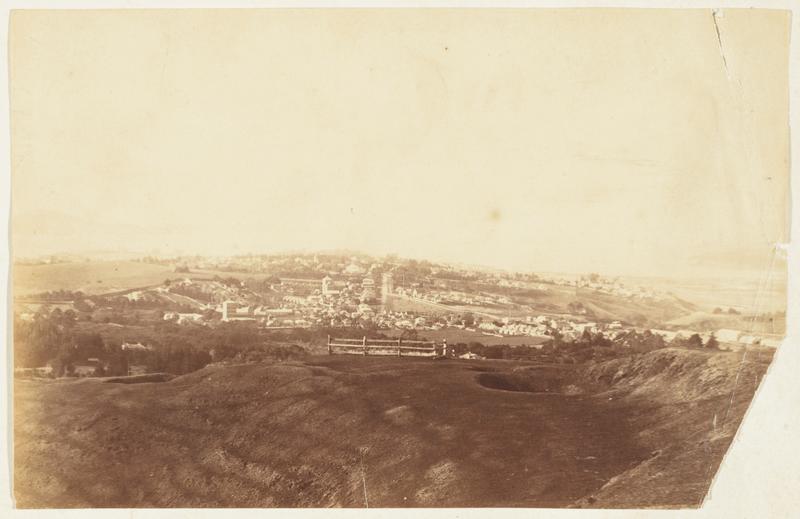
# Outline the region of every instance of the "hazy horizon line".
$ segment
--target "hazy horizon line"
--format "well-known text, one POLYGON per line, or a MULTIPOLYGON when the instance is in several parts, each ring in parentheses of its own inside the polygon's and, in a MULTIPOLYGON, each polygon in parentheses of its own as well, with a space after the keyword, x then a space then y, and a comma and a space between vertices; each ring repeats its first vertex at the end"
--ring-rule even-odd
MULTIPOLYGON (((409 261, 425 261, 430 263, 459 268, 509 273, 532 274, 543 274, 567 276, 579 276, 591 274, 597 274, 604 277, 673 280, 682 279, 689 280, 743 278, 753 279, 768 273, 771 279, 774 274, 787 276, 786 268, 775 268, 775 262, 766 269, 748 268, 726 268, 712 265, 704 266, 699 264, 693 273, 670 274, 659 272, 644 272, 626 273, 616 272, 606 269, 572 270, 568 269, 560 270, 543 267, 517 268, 459 261, 440 258, 405 255, 398 252, 369 252, 362 249, 343 247, 330 249, 287 249, 224 253, 217 252, 211 253, 181 250, 170 252, 155 250, 148 251, 101 249, 89 249, 22 256, 12 255, 12 263, 16 264, 28 261, 38 261, 51 257, 77 257, 94 262, 109 261, 130 261, 151 256, 165 261, 176 259, 193 257, 206 258, 239 258, 251 256, 322 255, 343 255, 363 256, 378 259, 394 256, 398 259, 409 261), (718 274, 708 273, 709 268, 718 274)), ((785 258, 774 252, 773 257, 788 267, 785 258)))

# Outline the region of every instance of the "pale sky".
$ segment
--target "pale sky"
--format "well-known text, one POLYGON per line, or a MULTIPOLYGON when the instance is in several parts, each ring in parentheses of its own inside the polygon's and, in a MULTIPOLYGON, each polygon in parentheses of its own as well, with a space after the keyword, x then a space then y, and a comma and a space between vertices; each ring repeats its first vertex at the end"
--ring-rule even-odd
POLYGON ((342 248, 529 270, 680 276, 724 268, 763 269, 774 243, 786 241, 788 226, 788 12, 728 9, 718 17, 719 40, 711 10, 438 10, 86 11, 13 12, 10 37, 12 133, 12 244, 15 257, 102 249, 220 254, 342 248))

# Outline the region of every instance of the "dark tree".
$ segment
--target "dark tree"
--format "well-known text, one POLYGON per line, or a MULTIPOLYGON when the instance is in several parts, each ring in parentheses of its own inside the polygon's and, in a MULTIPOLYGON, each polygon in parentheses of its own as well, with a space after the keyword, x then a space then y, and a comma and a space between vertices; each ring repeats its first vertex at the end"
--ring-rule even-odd
POLYGON ((472 327, 475 323, 475 319, 473 314, 471 313, 465 313, 462 318, 463 320, 464 326, 468 327, 472 327))
POLYGON ((404 329, 401 333, 400 338, 402 339, 413 340, 417 340, 418 338, 418 331, 415 329, 404 329))

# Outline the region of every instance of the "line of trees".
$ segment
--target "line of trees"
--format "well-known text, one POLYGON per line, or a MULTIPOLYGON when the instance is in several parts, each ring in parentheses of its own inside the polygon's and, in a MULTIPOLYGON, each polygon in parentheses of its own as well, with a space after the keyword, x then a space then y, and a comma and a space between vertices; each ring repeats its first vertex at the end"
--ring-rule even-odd
POLYGON ((85 363, 90 359, 102 359, 102 364, 98 364, 96 371, 98 375, 126 375, 128 367, 124 352, 117 348, 110 347, 99 334, 74 331, 75 317, 68 312, 61 312, 56 308, 49 318, 38 315, 32 322, 16 320, 14 328, 14 353, 15 367, 28 368, 51 366, 53 376, 72 375, 75 365, 85 363))
POLYGON ((60 290, 49 291, 37 294, 31 297, 34 299, 49 301, 64 301, 81 299, 85 297, 84 293, 80 291, 73 291, 60 289, 60 290))
POLYGON ((223 323, 218 327, 181 326, 171 322, 159 321, 147 327, 142 326, 132 329, 125 327, 111 328, 78 322, 75 312, 56 309, 51 312, 39 311, 32 321, 14 320, 14 362, 16 368, 37 368, 50 366, 55 377, 73 374, 77 365, 86 365, 92 358, 96 376, 115 376, 126 375, 130 365, 145 365, 148 371, 184 374, 202 368, 212 362, 299 358, 307 353, 304 349, 284 340, 317 339, 316 337, 289 334, 285 337, 271 337, 253 323, 223 323), (149 349, 121 349, 122 342, 144 343, 149 349))
POLYGON ((648 352, 667 347, 678 347, 696 349, 719 350, 719 343, 713 333, 704 344, 699 334, 694 334, 687 338, 677 337, 669 343, 660 335, 647 330, 640 332, 633 330, 619 335, 612 339, 606 336, 601 332, 593 333, 585 329, 578 339, 565 341, 559 333, 539 347, 500 345, 486 346, 479 342, 461 343, 453 345, 455 354, 460 355, 467 352, 475 353, 489 359, 525 359, 559 363, 580 363, 592 360, 605 360, 611 358, 648 352))

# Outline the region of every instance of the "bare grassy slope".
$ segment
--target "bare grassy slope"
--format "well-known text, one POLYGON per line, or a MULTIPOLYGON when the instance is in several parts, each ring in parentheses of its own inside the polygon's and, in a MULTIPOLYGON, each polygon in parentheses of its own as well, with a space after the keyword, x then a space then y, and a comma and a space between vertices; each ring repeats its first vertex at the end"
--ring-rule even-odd
MULTIPOLYGON (((747 404, 747 391, 739 392, 719 440, 708 437, 710 410, 724 411, 721 392, 709 400, 673 401, 668 397, 651 398, 635 390, 647 377, 668 379, 671 368, 642 371, 660 356, 636 362, 614 361, 580 374, 577 368, 520 369, 520 363, 443 361, 388 358, 309 357, 307 361, 208 368, 164 383, 114 384, 94 380, 42 382, 22 380, 15 383, 15 494, 19 507, 160 506, 550 506, 697 505, 747 404), (675 482, 675 493, 661 492, 646 479, 660 472, 663 483, 675 482), (680 458, 680 444, 702 441, 690 461, 680 458), (625 367, 637 373, 626 382, 605 377, 625 367), (502 385, 505 375, 534 381, 512 387, 502 385), (683 421, 696 422, 697 435, 683 434, 683 421), (487 373, 501 384, 484 388, 487 373), (576 396, 578 385, 593 392, 576 396)), ((687 351, 686 360, 705 354, 687 351)), ((665 393, 652 385, 653 395, 665 393)))
POLYGON ((617 405, 631 410, 630 426, 637 431, 637 444, 652 450, 652 456, 640 464, 618 475, 580 503, 596 507, 643 507, 656 505, 674 507, 701 504, 772 358, 772 352, 765 350, 717 353, 676 349, 664 349, 631 359, 618 359, 590 367, 583 375, 583 383, 600 391, 597 398, 608 398, 617 405))

